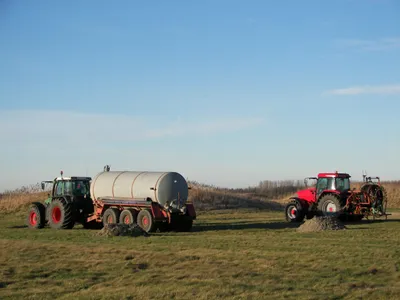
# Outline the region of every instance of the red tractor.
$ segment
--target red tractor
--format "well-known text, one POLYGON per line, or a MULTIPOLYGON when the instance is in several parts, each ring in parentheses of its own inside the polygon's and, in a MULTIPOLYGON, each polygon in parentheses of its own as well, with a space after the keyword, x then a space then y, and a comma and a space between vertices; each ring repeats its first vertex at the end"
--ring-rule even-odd
POLYGON ((316 185, 307 189, 298 191, 296 197, 291 197, 285 208, 286 221, 291 222, 302 222, 305 218, 310 219, 316 216, 334 216, 344 220, 358 221, 365 217, 372 215, 374 217, 387 216, 386 211, 386 205, 387 199, 385 189, 381 186, 379 177, 374 178, 363 175, 363 183, 359 191, 350 189, 350 175, 346 173, 341 173, 335 172, 333 173, 319 173, 317 177, 308 177, 304 179, 306 187, 309 179, 316 180, 316 185), (373 182, 372 179, 377 179, 379 182, 373 182))

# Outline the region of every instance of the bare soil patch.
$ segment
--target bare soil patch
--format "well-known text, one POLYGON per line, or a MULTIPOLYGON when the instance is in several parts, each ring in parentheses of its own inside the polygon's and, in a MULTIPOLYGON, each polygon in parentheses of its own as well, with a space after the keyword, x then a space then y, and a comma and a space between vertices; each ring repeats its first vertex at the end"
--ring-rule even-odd
POLYGON ((307 220, 300 226, 297 229, 298 232, 318 232, 328 230, 345 230, 346 226, 339 220, 335 217, 314 217, 314 218, 307 220))
POLYGON ((141 227, 136 224, 106 224, 98 233, 99 236, 126 236, 135 237, 144 236, 146 237, 151 236, 141 228, 141 227))

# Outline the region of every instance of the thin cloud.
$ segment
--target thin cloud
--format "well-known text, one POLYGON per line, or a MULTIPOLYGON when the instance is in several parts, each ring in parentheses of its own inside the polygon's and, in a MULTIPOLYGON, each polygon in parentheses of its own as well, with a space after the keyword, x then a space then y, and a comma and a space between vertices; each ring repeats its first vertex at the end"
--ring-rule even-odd
POLYGON ((400 37, 389 37, 391 38, 369 39, 341 39, 336 41, 336 45, 342 48, 348 49, 352 49, 362 51, 386 51, 400 49, 400 37))
POLYGON ((353 95, 370 94, 391 95, 395 95, 400 94, 400 84, 395 84, 397 85, 391 85, 369 86, 357 86, 345 88, 337 89, 330 90, 323 93, 323 95, 353 95))

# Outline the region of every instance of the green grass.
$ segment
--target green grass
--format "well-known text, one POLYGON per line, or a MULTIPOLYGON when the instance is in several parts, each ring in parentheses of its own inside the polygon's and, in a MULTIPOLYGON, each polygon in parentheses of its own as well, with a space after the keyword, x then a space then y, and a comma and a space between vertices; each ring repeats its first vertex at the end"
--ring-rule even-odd
POLYGON ((23 216, 2 215, 0 223, 0 299, 213 299, 217 298, 232 299, 400 299, 400 220, 391 219, 385 222, 369 222, 347 225, 348 230, 313 233, 298 233, 295 226, 284 223, 282 212, 255 212, 242 210, 202 213, 195 222, 192 233, 158 233, 148 237, 98 237, 95 230, 85 230, 78 227, 72 230, 57 231, 47 228, 40 230, 30 230, 23 227, 24 221, 23 216))

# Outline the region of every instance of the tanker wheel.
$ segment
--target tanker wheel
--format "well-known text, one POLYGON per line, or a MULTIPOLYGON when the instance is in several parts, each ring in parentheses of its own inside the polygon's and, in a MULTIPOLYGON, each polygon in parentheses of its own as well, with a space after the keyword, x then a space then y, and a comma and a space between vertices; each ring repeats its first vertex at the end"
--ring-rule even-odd
POLYGON ((75 225, 73 205, 72 203, 68 203, 65 198, 60 198, 52 201, 48 207, 49 212, 48 215, 49 219, 48 221, 51 228, 56 229, 72 229, 75 225))
POLYGON ((119 221, 120 211, 116 208, 109 208, 104 212, 103 217, 103 224, 104 226, 108 224, 115 224, 119 223, 119 221))
POLYGON ((135 218, 137 214, 138 213, 134 210, 130 209, 124 209, 121 213, 119 217, 119 223, 123 224, 127 224, 127 225, 135 223, 135 218))
POLYGON ((146 209, 139 211, 137 218, 137 223, 143 230, 147 232, 151 232, 155 231, 156 227, 156 224, 153 219, 152 215, 150 211, 146 209))
POLYGON ((28 211, 27 222, 28 227, 32 229, 40 229, 44 227, 45 225, 46 219, 45 221, 46 210, 45 206, 42 203, 38 202, 33 202, 30 207, 28 211))
POLYGON ((304 219, 306 214, 305 213, 303 208, 301 204, 298 200, 293 199, 286 205, 285 209, 285 213, 286 221, 291 223, 298 222, 302 222, 304 219))
POLYGON ((327 195, 322 196, 318 202, 318 213, 323 216, 327 216, 338 217, 341 215, 341 205, 339 197, 335 195, 331 194, 327 194, 327 195))

